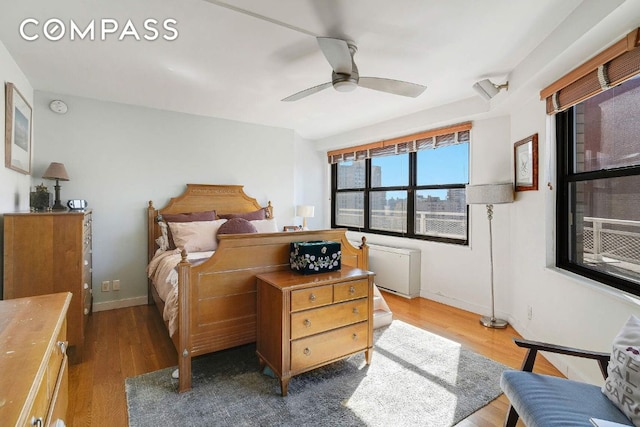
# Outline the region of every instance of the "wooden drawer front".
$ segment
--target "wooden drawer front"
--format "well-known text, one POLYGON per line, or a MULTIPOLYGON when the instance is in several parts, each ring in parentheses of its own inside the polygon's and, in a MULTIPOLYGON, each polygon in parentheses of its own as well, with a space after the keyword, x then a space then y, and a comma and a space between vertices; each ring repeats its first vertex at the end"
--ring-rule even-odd
POLYGON ((358 351, 363 350, 367 347, 368 337, 368 322, 365 321, 360 323, 291 342, 291 371, 297 371, 321 364, 325 362, 345 356, 358 351))
POLYGON ((47 421, 49 426, 56 426, 56 421, 59 420, 66 422, 67 417, 68 399, 68 360, 65 354, 57 379, 54 387, 47 416, 47 421))
POLYGON ((49 390, 49 398, 52 393, 61 369, 68 345, 66 334, 66 319, 63 326, 57 336, 56 340, 51 347, 49 351, 50 353, 47 371, 49 390))
POLYGON ((355 281, 347 282, 343 283, 334 285, 334 301, 337 302, 344 301, 366 297, 368 296, 368 280, 359 280, 355 281))
POLYGON ((50 397, 48 387, 46 375, 45 376, 40 384, 38 390, 34 399, 33 404, 31 410, 27 419, 29 423, 33 420, 41 419, 44 427, 48 410, 50 397))
POLYGON ((84 251, 83 254, 82 267, 83 275, 89 274, 92 270, 92 253, 89 251, 84 251))
POLYGON ((83 227, 83 248, 84 252, 91 252, 92 244, 92 223, 91 225, 92 219, 91 214, 86 214, 84 218, 83 227))
POLYGON ((47 370, 48 397, 49 398, 51 397, 61 369, 64 358, 60 346, 56 344, 51 348, 51 352, 47 370))
POLYGON ((88 316, 91 312, 92 306, 91 308, 92 296, 90 290, 83 290, 83 301, 82 306, 83 316, 85 316, 85 321, 87 320, 88 316))
POLYGON ((327 305, 333 303, 333 286, 331 285, 303 289, 291 292, 291 312, 327 305))
POLYGON ((340 327, 367 320, 368 310, 367 298, 343 303, 291 314, 291 339, 295 339, 323 332, 340 327))

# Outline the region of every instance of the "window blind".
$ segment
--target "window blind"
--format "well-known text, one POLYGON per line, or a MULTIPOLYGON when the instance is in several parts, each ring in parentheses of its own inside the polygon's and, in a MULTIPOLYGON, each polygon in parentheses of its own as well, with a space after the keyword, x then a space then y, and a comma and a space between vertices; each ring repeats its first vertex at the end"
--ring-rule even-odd
POLYGON ((414 152, 420 150, 437 148, 462 143, 468 143, 470 139, 471 122, 466 122, 458 124, 417 133, 396 138, 337 150, 329 151, 327 154, 329 163, 336 163, 348 161, 360 160, 375 157, 400 154, 414 152))
POLYGON ((546 112, 550 115, 566 110, 572 106, 625 81, 640 73, 640 28, 636 28, 625 37, 603 51, 544 89, 540 93, 541 99, 546 100, 546 112))

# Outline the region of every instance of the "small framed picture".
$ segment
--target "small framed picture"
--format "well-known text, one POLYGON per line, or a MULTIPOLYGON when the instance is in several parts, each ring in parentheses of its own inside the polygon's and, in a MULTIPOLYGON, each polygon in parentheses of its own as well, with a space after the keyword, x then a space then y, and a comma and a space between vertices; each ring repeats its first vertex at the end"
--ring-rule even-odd
POLYGON ((6 92, 5 107, 5 166, 16 171, 29 175, 31 171, 31 132, 32 108, 13 83, 7 82, 5 88, 6 92))
POLYGON ((283 231, 287 232, 291 232, 298 231, 299 229, 299 227, 297 226, 284 226, 283 229, 283 231))
POLYGON ((538 190, 538 135, 537 133, 519 141, 514 144, 514 159, 515 181, 515 191, 521 191, 538 190))

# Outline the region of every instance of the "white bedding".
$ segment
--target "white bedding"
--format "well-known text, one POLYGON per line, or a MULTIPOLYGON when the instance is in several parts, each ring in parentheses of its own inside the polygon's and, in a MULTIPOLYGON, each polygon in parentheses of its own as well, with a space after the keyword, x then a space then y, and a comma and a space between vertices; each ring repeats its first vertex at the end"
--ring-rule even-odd
MULTIPOLYGON (((175 268, 181 259, 181 253, 180 249, 166 251, 158 250, 149 264, 147 268, 147 272, 148 276, 152 281, 160 297, 165 303, 163 315, 164 320, 168 322, 170 336, 173 336, 177 327, 178 299, 178 274, 175 268)), ((187 258, 193 264, 197 264, 211 257, 216 251, 208 251, 204 252, 198 252, 188 253, 187 258)))
MULTIPOLYGON (((167 226, 161 221, 159 224, 163 234, 156 241, 159 247, 154 256, 147 267, 147 274, 165 305, 162 318, 168 323, 170 337, 174 334, 177 328, 178 300, 178 275, 176 267, 181 259, 181 249, 166 250, 168 243, 167 226)), ((218 229, 226 220, 217 220, 215 221, 198 221, 183 223, 169 223, 170 226, 180 225, 183 227, 188 226, 185 235, 185 241, 181 241, 176 234, 179 230, 172 227, 176 244, 182 243, 185 248, 217 249, 216 233, 218 229), (202 241, 201 235, 212 236, 213 241, 209 238, 205 239, 205 245, 202 241)), ((250 221, 259 233, 269 233, 278 232, 277 221, 273 219, 255 220, 250 221)), ((194 265, 198 265, 208 259, 214 254, 215 250, 200 252, 188 252, 187 259, 194 265)))

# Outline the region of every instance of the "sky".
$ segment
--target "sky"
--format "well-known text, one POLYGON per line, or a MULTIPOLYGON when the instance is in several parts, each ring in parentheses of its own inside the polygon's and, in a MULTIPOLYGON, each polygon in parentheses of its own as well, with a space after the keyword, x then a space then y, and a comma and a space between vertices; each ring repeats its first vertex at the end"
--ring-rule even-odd
MULTIPOLYGON (((468 184, 468 171, 469 167, 468 154, 469 147, 468 143, 462 143, 439 148, 418 151, 418 185, 463 184, 468 184)), ((391 156, 376 157, 372 158, 372 166, 381 166, 382 172, 382 186, 408 186, 408 154, 391 156)))

